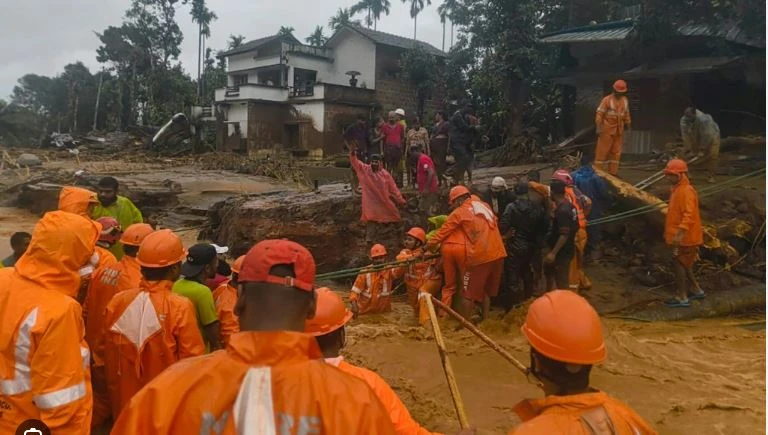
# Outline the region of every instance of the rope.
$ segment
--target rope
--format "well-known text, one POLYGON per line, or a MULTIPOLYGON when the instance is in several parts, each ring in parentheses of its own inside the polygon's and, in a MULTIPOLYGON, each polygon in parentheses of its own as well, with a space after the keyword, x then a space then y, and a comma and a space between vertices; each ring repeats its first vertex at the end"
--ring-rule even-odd
POLYGON ((424 257, 414 258, 408 260, 398 261, 374 265, 365 266, 356 268, 352 268, 329 272, 322 274, 318 274, 316 277, 316 281, 337 279, 347 277, 353 277, 358 275, 361 271, 370 272, 375 272, 397 268, 399 268, 411 264, 424 262, 441 257, 439 255, 429 255, 424 257))

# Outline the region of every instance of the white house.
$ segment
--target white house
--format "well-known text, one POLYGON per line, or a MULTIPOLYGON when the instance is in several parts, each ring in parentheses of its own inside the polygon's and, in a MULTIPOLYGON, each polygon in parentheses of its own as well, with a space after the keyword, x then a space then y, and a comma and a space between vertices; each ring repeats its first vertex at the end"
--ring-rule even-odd
MULTIPOLYGON (((236 48, 219 54, 227 60, 227 87, 215 90, 215 104, 222 123, 219 148, 255 152, 279 147, 315 157, 341 151, 341 131, 359 114, 370 116, 379 109, 390 110, 400 106, 412 114, 416 109, 416 95, 410 84, 398 76, 400 55, 407 50, 418 46, 431 55, 443 58, 445 53, 426 43, 354 25, 346 25, 335 32, 323 47, 314 47, 303 44, 291 35, 274 35, 247 42, 236 48)), ((436 92, 428 106, 434 109, 442 100, 442 92, 436 92)))

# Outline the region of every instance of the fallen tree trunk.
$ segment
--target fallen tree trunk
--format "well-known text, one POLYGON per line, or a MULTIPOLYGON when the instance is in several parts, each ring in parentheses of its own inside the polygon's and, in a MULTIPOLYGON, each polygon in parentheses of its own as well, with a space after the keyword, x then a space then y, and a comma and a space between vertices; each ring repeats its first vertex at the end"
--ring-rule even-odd
POLYGON ((765 284, 754 284, 731 290, 725 290, 715 293, 709 293, 705 299, 693 302, 690 308, 678 309, 671 309, 662 305, 632 313, 632 318, 650 321, 668 321, 687 320, 698 318, 725 317, 758 309, 763 310, 765 306, 765 284))
MULTIPOLYGON (((594 168, 596 173, 605 180, 619 201, 629 210, 650 206, 652 209, 643 214, 637 215, 642 217, 659 235, 663 234, 668 204, 656 196, 640 189, 598 168, 594 168)), ((703 247, 712 259, 716 259, 718 263, 733 264, 739 257, 745 253, 733 247, 728 241, 718 238, 718 227, 703 220, 702 225, 704 232, 704 242, 703 247)), ((749 232, 750 228, 743 232, 749 232)))

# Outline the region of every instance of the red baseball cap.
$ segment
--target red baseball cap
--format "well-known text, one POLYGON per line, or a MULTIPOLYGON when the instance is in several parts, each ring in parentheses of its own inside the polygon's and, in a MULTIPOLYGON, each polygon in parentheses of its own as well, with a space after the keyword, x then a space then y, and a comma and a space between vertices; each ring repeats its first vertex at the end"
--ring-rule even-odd
POLYGON ((313 291, 316 272, 316 266, 312 254, 303 246, 295 242, 284 239, 273 239, 259 242, 248 251, 241 267, 238 281, 242 283, 253 282, 263 282, 288 286, 307 291, 313 291), (289 265, 293 266, 295 277, 282 277, 270 275, 270 268, 278 265, 289 265))

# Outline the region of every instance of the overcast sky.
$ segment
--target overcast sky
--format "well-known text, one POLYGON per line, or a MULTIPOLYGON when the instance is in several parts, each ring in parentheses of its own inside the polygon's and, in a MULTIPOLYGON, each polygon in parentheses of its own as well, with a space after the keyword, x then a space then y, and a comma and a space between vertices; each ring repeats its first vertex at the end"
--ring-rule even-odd
MULTIPOLYGON (((95 57, 99 41, 94 32, 100 32, 108 26, 120 24, 125 11, 129 6, 129 0, 11 0, 14 5, 5 5, 0 16, 0 60, 0 98, 7 98, 20 77, 28 73, 52 76, 60 73, 67 63, 81 61, 90 68, 92 73, 101 68, 95 57)), ((356 0, 207 0, 207 4, 219 17, 211 26, 212 35, 207 44, 215 49, 225 48, 229 34, 242 34, 249 40, 273 34, 283 25, 296 28, 294 35, 302 41, 319 25, 323 25, 326 36, 331 36, 328 21, 338 8, 351 6, 356 0)), ((188 5, 177 10, 176 18, 184 35, 180 59, 186 71, 192 76, 196 76, 197 45, 196 28, 191 21, 188 5)), ((399 0, 392 0, 391 15, 381 17, 377 30, 408 37, 413 36, 413 21, 409 16, 408 5, 399 0)), ((441 0, 433 0, 433 4, 425 9, 418 17, 418 38, 440 48, 442 44, 442 26, 436 11, 441 0)), ((446 35, 446 49, 451 36, 446 35)))

